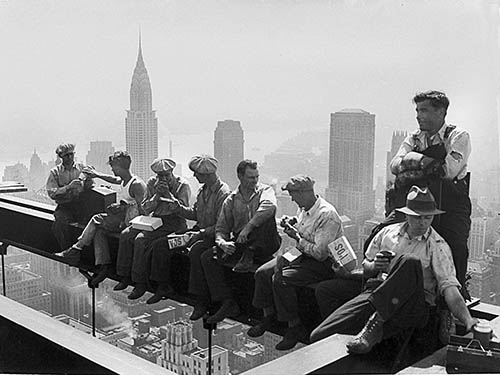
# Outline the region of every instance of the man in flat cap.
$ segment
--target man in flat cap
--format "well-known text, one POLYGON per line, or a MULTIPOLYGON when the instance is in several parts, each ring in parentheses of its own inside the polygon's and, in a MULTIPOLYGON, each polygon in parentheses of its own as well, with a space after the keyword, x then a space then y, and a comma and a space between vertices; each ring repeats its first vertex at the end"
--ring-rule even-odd
POLYGON ((92 179, 87 177, 83 172, 84 165, 80 163, 76 163, 74 159, 75 149, 75 145, 67 143, 58 145, 55 151, 62 162, 51 169, 46 185, 46 189, 50 198, 52 198, 57 204, 54 214, 54 222, 52 228, 61 250, 66 250, 71 246, 75 238, 70 235, 69 224, 73 222, 79 222, 85 219, 84 217, 81 194, 82 192, 91 188, 93 183, 92 179))
MULTIPOLYGON (((196 225, 189 231, 192 236, 186 245, 189 249, 190 264, 189 292, 197 297, 196 305, 191 316, 191 320, 197 320, 205 314, 208 304, 208 286, 203 271, 200 258, 201 254, 215 245, 215 225, 224 201, 230 193, 228 185, 220 179, 217 173, 218 160, 208 155, 199 155, 193 157, 189 163, 189 167, 198 181, 202 185, 198 191, 196 201, 192 207, 187 206, 177 199, 173 199, 178 215, 186 219, 196 221, 196 225)), ((154 296, 147 300, 148 304, 156 303, 162 299, 170 297, 174 291, 171 285, 170 259, 174 252, 170 251, 166 237, 154 241, 153 246, 150 279, 159 284, 154 296)))
POLYGON ((119 185, 119 189, 116 195, 116 202, 108 206, 105 213, 95 214, 89 221, 76 242, 68 249, 55 255, 62 258, 71 265, 78 265, 83 248, 93 244, 94 250, 95 265, 99 267, 99 272, 94 275, 88 285, 95 287, 106 278, 112 262, 108 242, 107 233, 119 233, 129 224, 130 220, 139 215, 144 213, 141 206, 146 188, 144 181, 137 176, 131 174, 130 167, 132 160, 129 154, 125 151, 115 151, 109 158, 108 163, 114 175, 97 172, 94 167, 85 167, 84 172, 88 177, 101 179, 109 183, 119 185))
POLYGON ((449 309, 470 331, 476 321, 470 314, 459 290, 460 284, 457 279, 451 251, 447 243, 431 226, 434 216, 445 213, 438 209, 430 189, 413 186, 407 196, 406 206, 397 210, 407 217, 404 222, 387 226, 375 235, 366 252, 363 264, 365 278, 368 279, 365 291, 336 310, 311 333, 311 341, 316 341, 336 333, 358 335, 346 344, 349 352, 360 354, 369 352, 375 344, 408 328, 422 328, 427 325, 429 331, 434 333, 435 340, 427 340, 429 348, 436 348, 438 335, 436 331, 436 306, 437 298, 442 295, 449 309))
POLYGON ((171 202, 174 198, 180 201, 185 205, 189 205, 190 189, 188 183, 182 178, 174 175, 173 170, 176 165, 174 159, 159 159, 153 161, 151 168, 156 175, 151 177, 146 184, 146 193, 142 205, 145 215, 161 218, 163 223, 161 227, 153 231, 142 231, 134 229, 130 226, 123 230, 120 237, 116 268, 117 274, 121 277, 121 281, 115 286, 113 290, 122 290, 134 282, 135 286, 128 298, 133 299, 141 298, 147 290, 149 275, 149 265, 151 258, 151 241, 177 231, 187 230, 186 220, 176 213, 176 206, 171 202))
MULTIPOLYGON (((254 261, 261 263, 265 262, 271 258, 273 253, 279 249, 281 242, 281 238, 277 232, 275 216, 277 206, 275 193, 271 186, 259 183, 259 174, 256 161, 244 160, 237 165, 237 174, 240 184, 225 200, 215 228, 215 241, 216 245, 213 249, 216 257, 209 252, 204 252, 201 256, 201 262, 208 287, 205 292, 210 292, 204 298, 213 302, 221 302, 220 308, 212 315, 208 317, 207 322, 214 323, 221 321, 226 318, 237 316, 240 311, 238 304, 234 300, 231 287, 225 277, 225 270, 227 266, 234 265, 233 272, 251 272, 254 261)), ((199 310, 200 314, 194 317, 201 316, 203 311, 199 310)))
POLYGON ((295 175, 282 189, 290 194, 291 198, 299 207, 297 216, 292 218, 284 216, 281 220, 281 224, 284 228, 284 232, 296 242, 295 248, 301 253, 300 257, 292 262, 288 262, 281 255, 261 266, 255 273, 255 287, 253 304, 256 308, 263 309, 264 317, 260 323, 248 330, 249 337, 259 337, 272 327, 276 320, 288 323, 288 328, 281 342, 276 345, 276 350, 288 350, 292 348, 301 340, 307 340, 307 332, 298 315, 298 304, 295 286, 306 286, 335 276, 334 264, 327 245, 344 234, 341 220, 335 208, 314 192, 314 179, 304 175, 295 175))

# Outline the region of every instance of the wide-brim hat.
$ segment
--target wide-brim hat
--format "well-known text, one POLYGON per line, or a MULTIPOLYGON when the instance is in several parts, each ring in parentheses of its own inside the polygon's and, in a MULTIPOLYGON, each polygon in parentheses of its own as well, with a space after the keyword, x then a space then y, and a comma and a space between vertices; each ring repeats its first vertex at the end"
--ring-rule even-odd
POLYGON ((417 186, 412 186, 407 196, 406 206, 401 208, 397 208, 396 210, 405 214, 413 216, 436 215, 445 213, 445 211, 438 209, 434 198, 432 194, 428 188, 421 188, 417 186))

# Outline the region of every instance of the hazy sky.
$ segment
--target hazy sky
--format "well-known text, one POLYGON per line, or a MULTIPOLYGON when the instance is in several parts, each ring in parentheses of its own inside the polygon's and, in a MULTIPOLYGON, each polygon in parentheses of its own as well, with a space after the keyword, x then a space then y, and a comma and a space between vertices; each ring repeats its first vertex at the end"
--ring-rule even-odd
POLYGON ((411 98, 415 92, 433 88, 445 91, 451 98, 448 121, 468 128, 473 136, 473 165, 480 167, 499 160, 492 147, 498 142, 497 99, 499 91, 498 59, 499 2, 486 0, 412 1, 378 0, 356 1, 188 1, 136 1, 0 0, 0 83, 0 109, 0 162, 27 159, 35 146, 42 156, 52 156, 56 144, 62 141, 77 141, 80 159, 84 157, 91 140, 112 140, 116 147, 124 148, 124 121, 129 103, 129 88, 137 56, 138 31, 141 27, 144 60, 152 83, 153 105, 159 119, 161 155, 168 155, 168 140, 173 139, 175 157, 183 164, 195 151, 213 152, 213 132, 218 120, 229 119, 240 120, 245 131, 246 155, 258 158, 277 147, 281 141, 306 129, 328 128, 330 113, 346 108, 360 108, 375 114, 377 127, 377 159, 382 161, 393 129, 413 129, 416 125, 411 98))

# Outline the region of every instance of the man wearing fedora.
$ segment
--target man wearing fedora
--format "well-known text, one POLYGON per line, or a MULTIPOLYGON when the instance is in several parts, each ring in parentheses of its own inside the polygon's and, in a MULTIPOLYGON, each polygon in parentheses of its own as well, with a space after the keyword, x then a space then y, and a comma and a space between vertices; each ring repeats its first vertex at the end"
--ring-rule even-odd
POLYGON ((367 353, 379 342, 409 328, 422 328, 435 320, 437 297, 442 294, 449 309, 464 325, 469 332, 477 321, 470 314, 459 290, 460 284, 457 279, 450 247, 431 226, 434 216, 444 213, 437 208, 433 195, 429 189, 413 186, 407 196, 406 206, 397 210, 406 216, 406 221, 384 227, 372 240, 365 254, 363 265, 365 277, 369 278, 365 291, 340 307, 321 323, 311 334, 311 341, 316 341, 336 333, 349 334, 357 334, 355 338, 347 343, 347 348, 350 353, 367 353), (392 260, 387 254, 395 255, 392 260))
POLYGON ((180 201, 185 205, 189 205, 190 187, 184 179, 173 174, 176 164, 174 160, 165 158, 160 158, 152 161, 151 168, 156 175, 151 177, 146 184, 146 193, 142 205, 145 215, 162 218, 162 226, 153 231, 140 231, 129 226, 121 232, 120 237, 116 268, 117 274, 121 277, 121 281, 115 286, 113 290, 122 290, 134 282, 135 286, 128 299, 137 299, 144 295, 147 290, 149 275, 149 263, 151 259, 151 244, 153 240, 177 231, 181 231, 187 229, 186 220, 175 212, 176 208, 172 200, 174 198, 180 201))
MULTIPOLYGON (((188 231, 193 235, 185 246, 189 248, 190 265, 189 290, 197 298, 194 310, 190 319, 195 320, 200 318, 206 313, 208 305, 208 285, 201 264, 201 254, 215 246, 215 226, 224 201, 231 192, 227 184, 221 180, 217 174, 218 160, 208 155, 197 155, 190 160, 189 166, 198 182, 202 185, 198 192, 195 203, 192 207, 186 206, 178 199, 173 198, 175 210, 183 218, 196 221, 196 225, 188 231)), ((151 304, 158 302, 162 299, 170 297, 174 292, 171 282, 171 256, 175 253, 168 250, 168 239, 164 237, 154 241, 152 247, 152 255, 150 279, 158 283, 158 287, 154 295, 146 303, 151 304)))
MULTIPOLYGON (((276 320, 288 323, 288 328, 282 340, 276 346, 276 350, 288 350, 293 348, 299 341, 307 339, 307 332, 299 317, 297 295, 295 287, 304 286, 328 279, 332 279, 335 275, 332 260, 329 255, 328 244, 343 235, 343 229, 341 220, 335 208, 322 198, 316 195, 314 191, 314 180, 308 176, 302 175, 295 175, 281 188, 289 193, 292 201, 296 203, 299 209, 297 217, 291 218, 285 217, 281 220, 285 233, 296 242, 296 248, 301 254, 299 258, 290 262, 281 256, 277 257, 261 266, 255 273, 255 288, 253 302, 255 307, 263 310, 264 318, 260 323, 249 329, 247 333, 250 337, 257 337, 262 335, 273 326, 276 320)), ((359 288, 350 298, 361 292, 359 288)))

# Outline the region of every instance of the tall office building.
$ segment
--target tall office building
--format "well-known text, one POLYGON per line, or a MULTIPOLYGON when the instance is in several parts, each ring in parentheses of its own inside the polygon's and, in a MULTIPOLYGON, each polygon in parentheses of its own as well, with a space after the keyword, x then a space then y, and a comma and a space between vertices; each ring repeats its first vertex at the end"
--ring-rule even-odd
POLYGON ((102 173, 110 174, 110 168, 108 164, 109 156, 113 154, 115 150, 113 146, 111 141, 91 141, 89 150, 86 157, 86 164, 95 167, 96 170, 102 173))
POLYGON ((224 181, 233 189, 237 187, 239 183, 236 172, 236 168, 239 162, 244 159, 244 133, 240 122, 232 120, 218 121, 217 127, 214 132, 214 156, 219 160, 218 173, 222 180, 224 181))
POLYGON ((132 79, 130 91, 130 110, 127 110, 126 127, 126 149, 130 154, 132 158, 132 162, 131 171, 145 180, 147 180, 152 174, 150 167, 151 162, 158 157, 158 121, 155 113, 152 109, 152 92, 149 77, 143 59, 142 52, 141 41, 139 38, 139 48, 137 61, 132 79))
POLYGON ((389 183, 394 182, 395 177, 391 172, 390 167, 390 163, 393 157, 394 157, 403 141, 406 137, 408 133, 405 131, 397 130, 393 131, 391 143, 391 147, 390 151, 387 151, 386 156, 386 187, 389 183))
POLYGON ((375 115, 359 109, 347 109, 331 114, 330 133, 329 177, 326 192, 326 199, 333 204, 341 215, 346 215, 359 227, 367 220, 373 218, 375 205, 375 192, 373 188, 375 131, 375 115))

